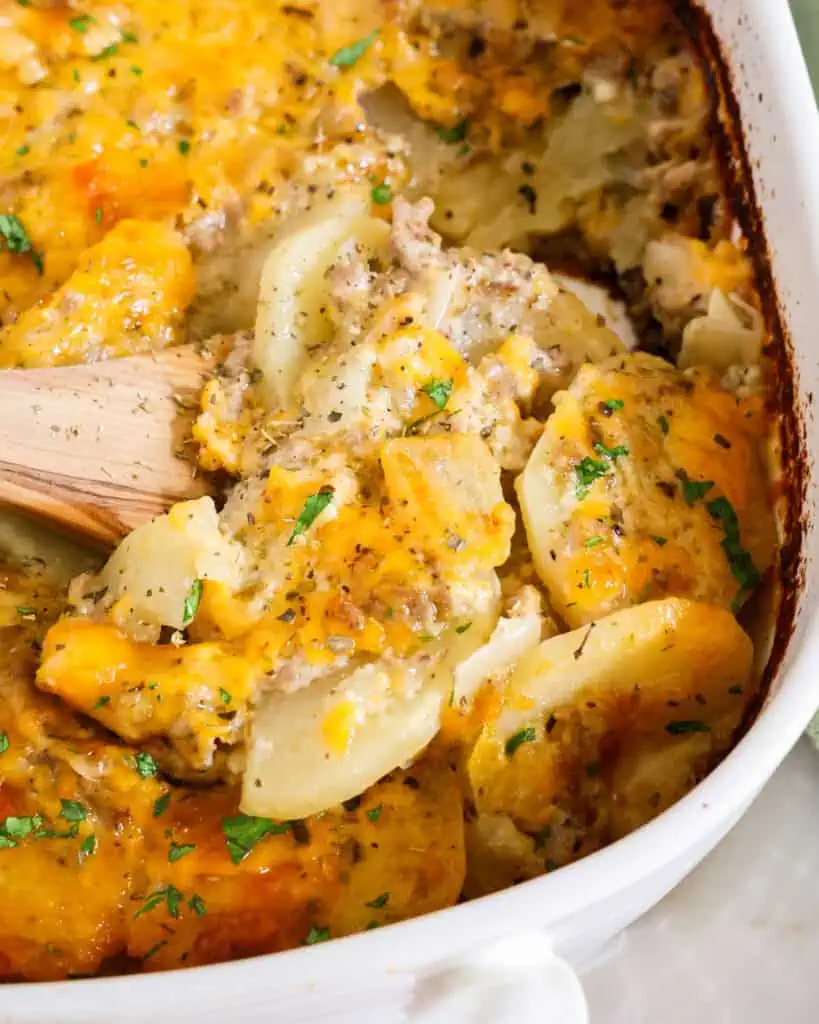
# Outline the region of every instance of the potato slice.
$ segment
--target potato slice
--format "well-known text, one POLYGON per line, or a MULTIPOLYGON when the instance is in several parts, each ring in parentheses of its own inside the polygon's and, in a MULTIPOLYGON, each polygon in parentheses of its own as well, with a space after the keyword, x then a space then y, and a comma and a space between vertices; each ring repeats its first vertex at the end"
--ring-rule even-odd
POLYGON ((420 540, 444 562, 465 568, 469 566, 492 568, 503 563, 509 555, 511 538, 514 528, 514 511, 504 500, 500 480, 500 470, 486 445, 480 438, 469 435, 436 435, 423 437, 394 439, 384 445, 381 457, 388 496, 397 521, 420 540))
POLYGON ((176 504, 169 512, 136 529, 123 540, 99 575, 99 587, 107 588, 106 603, 124 602, 115 615, 120 625, 143 623, 182 629, 196 609, 186 600, 197 580, 212 580, 233 588, 239 584, 242 550, 222 534, 213 500, 209 496, 195 500, 176 504))
POLYGON ((650 818, 688 789, 730 743, 750 694, 752 643, 728 611, 680 599, 666 599, 619 612, 582 629, 548 639, 520 661, 502 692, 502 709, 496 721, 485 725, 468 761, 468 773, 479 812, 509 815, 522 830, 542 835, 545 828, 553 830, 543 854, 560 863, 578 852, 585 841, 592 847, 650 818), (650 765, 650 772, 639 771, 642 764, 650 765))
POLYGON ((356 211, 355 197, 346 197, 309 216, 276 243, 266 259, 261 273, 260 292, 252 354, 255 365, 263 374, 261 392, 275 409, 285 409, 293 402, 296 383, 308 359, 309 350, 328 342, 334 331, 326 299, 329 287, 326 275, 345 243, 354 243, 358 248, 375 254, 386 246, 390 232, 387 223, 356 211))
POLYGON ((569 389, 555 397, 555 410, 516 485, 530 550, 555 610, 574 628, 620 608, 665 596, 682 596, 734 609, 746 600, 773 559, 776 536, 758 444, 764 428, 759 405, 741 402, 722 388, 711 371, 679 371, 657 357, 635 352, 583 367, 569 389))
POLYGON ((453 669, 487 640, 498 617, 498 598, 496 585, 475 583, 476 592, 484 591, 468 630, 460 632, 453 626, 439 639, 424 643, 420 652, 399 662, 384 659, 322 678, 293 693, 270 692, 261 699, 252 721, 241 807, 245 813, 282 819, 298 818, 322 811, 361 793, 394 768, 409 762, 430 742, 440 728, 441 710, 453 687, 453 669))

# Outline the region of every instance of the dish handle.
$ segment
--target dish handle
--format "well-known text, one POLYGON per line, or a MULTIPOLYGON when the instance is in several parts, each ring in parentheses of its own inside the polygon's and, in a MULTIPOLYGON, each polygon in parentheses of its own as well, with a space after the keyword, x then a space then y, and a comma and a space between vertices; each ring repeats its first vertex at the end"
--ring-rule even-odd
POLYGON ((533 931, 504 939, 445 966, 419 980, 408 1019, 413 1024, 454 1024, 461 1021, 478 1024, 589 1024, 588 1008, 579 979, 570 966, 555 954, 547 935, 533 931))

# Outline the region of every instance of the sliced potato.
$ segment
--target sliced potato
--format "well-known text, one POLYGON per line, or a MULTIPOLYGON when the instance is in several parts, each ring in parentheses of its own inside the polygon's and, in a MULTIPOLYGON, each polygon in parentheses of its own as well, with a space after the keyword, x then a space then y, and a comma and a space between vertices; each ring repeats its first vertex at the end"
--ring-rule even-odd
POLYGON ((468 773, 479 812, 509 815, 522 830, 543 837, 543 856, 560 863, 651 818, 695 783, 719 753, 729 746, 749 697, 753 650, 751 641, 728 611, 674 598, 648 603, 614 614, 582 629, 548 639, 521 659, 502 691, 502 707, 497 720, 485 725, 468 761, 468 773))
POLYGON ((748 598, 774 556, 775 532, 759 448, 763 426, 759 404, 741 403, 721 386, 710 370, 681 372, 657 357, 635 352, 583 367, 569 389, 555 397, 555 410, 516 485, 530 550, 554 607, 570 626, 579 626, 625 606, 668 595, 684 596, 723 607, 737 607, 748 598))
POLYGON ((421 652, 400 662, 382 660, 331 675, 291 694, 270 692, 259 701, 251 726, 241 807, 244 812, 262 816, 290 819, 317 813, 357 795, 396 767, 410 762, 431 740, 440 728, 441 709, 453 689, 453 668, 487 640, 497 619, 497 589, 487 588, 483 607, 472 616, 470 628, 459 633, 456 627, 447 629, 445 637, 425 643, 421 652))
POLYGON ((213 580, 234 589, 239 583, 242 553, 239 547, 228 540, 220 530, 218 517, 212 498, 205 497, 176 504, 169 512, 138 528, 125 538, 110 558, 94 585, 107 588, 106 603, 124 602, 114 613, 120 625, 143 623, 180 629, 187 625, 195 608, 186 600, 197 580, 213 580))
POLYGON ((480 437, 458 434, 395 439, 383 445, 381 458, 388 496, 397 521, 445 562, 461 566, 492 568, 504 562, 508 556, 515 517, 512 508, 505 502, 501 487, 499 466, 480 437))
POLYGON ((263 374, 261 390, 275 409, 286 409, 294 399, 295 385, 308 359, 309 350, 328 342, 332 336, 334 326, 329 316, 326 298, 329 287, 326 275, 345 243, 351 243, 374 254, 386 246, 390 233, 387 223, 356 211, 355 199, 345 198, 316 215, 308 215, 302 223, 277 242, 266 259, 261 273, 260 292, 252 355, 255 365, 263 374))
POLYGON ((503 617, 498 622, 487 642, 457 666, 454 675, 453 704, 459 706, 470 701, 484 682, 512 666, 524 655, 537 645, 541 637, 543 618, 536 610, 517 616, 503 617))

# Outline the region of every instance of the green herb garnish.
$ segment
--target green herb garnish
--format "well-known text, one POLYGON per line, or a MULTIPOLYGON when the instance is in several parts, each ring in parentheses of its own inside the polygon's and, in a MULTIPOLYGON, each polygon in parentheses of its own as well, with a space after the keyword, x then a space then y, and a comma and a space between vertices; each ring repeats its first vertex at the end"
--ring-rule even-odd
POLYGON ((296 538, 305 532, 332 501, 334 494, 334 488, 325 485, 316 493, 307 498, 290 537, 287 543, 288 546, 292 545, 296 538))
POLYGON ((670 429, 670 425, 668 420, 666 416, 663 414, 658 417, 657 421, 660 427, 663 434, 668 435, 670 429))
POLYGON ((91 60, 97 62, 102 61, 112 56, 116 55, 119 51, 119 43, 113 43, 91 57, 91 60))
POLYGON ((193 894, 188 902, 188 907, 194 911, 199 916, 205 916, 206 912, 206 904, 202 897, 197 894, 193 894))
POLYGON ((614 462, 620 457, 629 456, 629 450, 627 446, 621 445, 613 447, 608 447, 601 443, 595 443, 594 448, 597 454, 614 462))
POLYGON ((134 765, 138 774, 143 780, 155 776, 158 770, 158 765, 155 759, 151 754, 144 752, 137 752, 134 757, 134 765))
POLYGON ((17 613, 22 617, 27 618, 31 618, 36 617, 36 608, 29 606, 17 606, 16 609, 17 613))
POLYGON ((84 839, 80 847, 80 852, 85 856, 93 855, 96 851, 97 845, 97 839, 95 835, 91 834, 84 839))
POLYGON ((228 705, 232 702, 232 696, 230 692, 221 687, 220 686, 219 691, 220 700, 223 704, 228 705))
POLYGON ((691 481, 683 469, 677 474, 682 483, 684 499, 689 506, 693 506, 696 501, 701 499, 715 486, 713 481, 691 481))
POLYGON ((387 205, 393 200, 392 192, 389 186, 385 183, 381 183, 374 186, 371 190, 371 200, 377 205, 387 205))
POLYGON ((329 63, 333 66, 341 68, 346 68, 355 64, 364 54, 370 47, 375 40, 378 34, 377 29, 370 33, 370 34, 355 42, 336 51, 330 58, 329 63))
POLYGON ((652 540, 660 547, 664 546, 667 542, 667 538, 660 536, 651 536, 651 540, 652 540))
POLYGON ((584 546, 587 548, 591 548, 595 547, 604 542, 604 537, 597 535, 591 537, 586 540, 584 546))
POLYGON ((44 272, 44 268, 42 255, 33 247, 24 226, 17 216, 13 214, 1 214, 0 219, 0 234, 4 239, 9 252, 15 254, 29 254, 38 272, 42 276, 44 272))
POLYGON ((183 139, 178 142, 178 150, 181 155, 186 155, 189 153, 191 146, 189 140, 183 139))
POLYGON ((381 805, 377 805, 377 806, 370 809, 366 812, 368 819, 372 822, 377 822, 381 815, 382 809, 381 805))
POLYGON ((451 127, 436 126, 436 133, 443 142, 451 144, 461 142, 465 139, 468 131, 468 121, 464 120, 451 127))
POLYGON ((421 387, 421 391, 427 395, 436 407, 439 412, 444 410, 450 398, 453 386, 453 380, 433 379, 421 387))
POLYGON ((171 798, 171 793, 166 793, 155 800, 153 808, 153 817, 157 818, 161 816, 167 808, 171 798))
POLYGON ((721 523, 725 535, 721 544, 729 563, 733 575, 740 588, 734 602, 736 609, 744 594, 754 589, 759 583, 761 578, 749 551, 742 546, 739 522, 733 507, 726 497, 720 497, 708 503, 706 507, 710 514, 721 523))
POLYGON ((678 720, 668 722, 665 727, 666 731, 672 735, 679 735, 710 732, 710 728, 707 724, 700 720, 678 720))
POLYGON ((202 592, 202 581, 196 578, 193 582, 184 600, 183 607, 183 628, 187 627, 194 619, 198 611, 201 600, 202 592))
POLYGON ((183 857, 192 852, 196 849, 195 844, 181 844, 171 841, 167 859, 171 863, 175 863, 183 857))
POLYGON ((169 885, 158 890, 148 898, 144 906, 133 915, 135 919, 151 911, 161 904, 166 903, 169 914, 174 918, 179 918, 179 904, 183 897, 182 892, 170 883, 169 885))
POLYGON ((311 945, 330 940, 330 933, 328 928, 312 925, 304 941, 306 945, 311 945))
POLYGON ((472 622, 470 621, 457 626, 456 626, 455 630, 457 634, 462 634, 466 632, 472 626, 472 622))
POLYGON ((389 900, 389 892, 384 892, 371 901, 366 902, 365 906, 378 909, 385 907, 389 900))
POLYGON ((226 839, 226 843, 231 860, 235 864, 240 863, 251 851, 260 840, 269 835, 283 834, 291 829, 291 822, 275 822, 271 819, 242 814, 232 817, 224 818, 222 822, 222 829, 226 839))
POLYGON ((576 480, 575 485, 575 494, 578 499, 583 499, 587 494, 592 483, 606 475, 608 467, 605 462, 596 460, 585 456, 575 467, 576 480))
POLYGON ((520 746, 526 743, 534 742, 536 738, 536 731, 534 727, 528 727, 518 731, 514 734, 506 741, 505 750, 507 757, 512 757, 520 746))
POLYGON ((7 731, 0 732, 0 754, 4 753, 8 750, 9 746, 9 741, 7 731))
POLYGON ((111 701, 111 696, 100 696, 97 700, 93 706, 92 711, 98 710, 108 705, 111 701))
POLYGON ((95 23, 95 20, 91 15, 83 14, 69 20, 68 24, 70 28, 80 34, 84 34, 87 33, 91 25, 95 23))
POLYGON ((61 810, 59 816, 70 822, 77 822, 84 821, 87 817, 87 808, 81 803, 76 801, 61 799, 61 810))
POLYGON ((621 410, 624 406, 624 401, 620 399, 611 399, 603 402, 602 404, 605 409, 612 412, 621 410))

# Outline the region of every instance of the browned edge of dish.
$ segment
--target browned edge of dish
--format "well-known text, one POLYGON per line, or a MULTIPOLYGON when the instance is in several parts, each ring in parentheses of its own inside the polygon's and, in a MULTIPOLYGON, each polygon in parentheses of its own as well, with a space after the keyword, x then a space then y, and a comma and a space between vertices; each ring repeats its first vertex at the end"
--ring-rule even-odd
MULTIPOLYGON (((747 252, 754 269, 768 341, 765 351, 773 371, 768 396, 768 411, 778 422, 780 450, 780 475, 773 492, 775 499, 784 498, 783 537, 776 574, 780 589, 772 648, 757 694, 748 706, 737 739, 745 734, 763 707, 794 632, 800 597, 805 585, 804 537, 810 521, 807 499, 808 470, 806 429, 803 410, 798 405, 795 383, 794 342, 785 323, 777 292, 770 247, 765 234, 763 214, 754 189, 752 166, 743 131, 741 110, 733 83, 734 77, 725 48, 716 35, 709 16, 694 0, 675 0, 675 12, 694 42, 713 101, 712 129, 723 177, 724 192, 746 241, 747 252)), ((812 404, 813 394, 807 394, 807 402, 812 404)))

